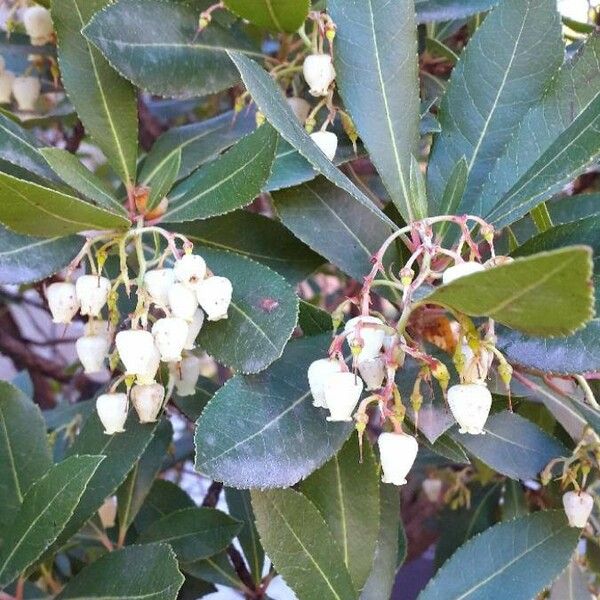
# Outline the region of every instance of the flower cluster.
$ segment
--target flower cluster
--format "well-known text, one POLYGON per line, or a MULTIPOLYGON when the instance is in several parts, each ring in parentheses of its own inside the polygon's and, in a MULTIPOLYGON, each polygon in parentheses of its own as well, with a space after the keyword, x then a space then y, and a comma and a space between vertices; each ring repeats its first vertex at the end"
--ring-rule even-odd
POLYGON ((103 240, 103 235, 90 239, 69 269, 70 274, 80 260, 87 255, 93 267, 93 274, 82 275, 74 281, 54 282, 46 288, 47 301, 55 323, 68 324, 78 312, 88 318, 84 335, 76 341, 76 351, 86 373, 95 373, 102 370, 114 340, 118 356, 124 368, 124 374, 115 381, 109 392, 99 396, 96 403, 97 411, 107 434, 122 433, 131 400, 141 423, 155 422, 173 387, 180 396, 193 395, 201 369, 201 361, 193 352, 196 339, 205 321, 216 321, 227 318, 233 290, 230 280, 210 273, 202 256, 192 253, 192 244, 181 235, 168 233, 156 226, 134 230, 123 237, 111 239, 96 251, 98 268, 93 259, 92 246, 103 240), (137 308, 130 318, 131 326, 114 334, 114 328, 119 322, 117 288, 124 284, 129 292, 130 285, 126 256, 127 236, 134 238, 140 269, 137 280, 137 308), (147 268, 142 241, 143 232, 150 232, 163 234, 169 241, 169 249, 153 262, 157 268, 147 268), (121 272, 114 282, 101 274, 107 251, 112 246, 118 246, 121 254, 121 272), (168 364, 169 378, 168 391, 156 381, 161 362, 168 364), (185 253, 180 257, 174 242, 175 236, 184 239, 185 253), (173 267, 164 267, 164 262, 170 251, 175 255, 173 267), (126 391, 116 392, 121 383, 125 383, 126 391), (102 313, 106 309, 110 320, 103 320, 102 313))

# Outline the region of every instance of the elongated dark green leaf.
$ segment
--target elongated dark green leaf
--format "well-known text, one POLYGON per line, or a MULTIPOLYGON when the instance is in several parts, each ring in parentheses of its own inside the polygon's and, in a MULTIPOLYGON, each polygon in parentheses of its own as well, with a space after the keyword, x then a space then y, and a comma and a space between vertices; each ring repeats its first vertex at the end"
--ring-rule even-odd
POLYGON ((103 458, 102 456, 74 456, 50 468, 45 475, 30 487, 23 499, 23 503, 7 530, 0 555, 0 586, 4 586, 14 580, 32 564, 57 537, 70 518, 87 485, 103 458))
POLYGON ((199 11, 192 6, 185 3, 156 0, 122 0, 98 13, 84 29, 84 35, 96 45, 121 74, 141 88, 156 94, 173 97, 202 96, 218 92, 234 85, 240 79, 227 54, 227 50, 238 50, 256 57, 262 56, 259 50, 246 40, 241 32, 234 34, 213 21, 201 34, 197 34, 199 11))
POLYGON ((578 541, 579 531, 568 526, 563 511, 545 511, 494 526, 459 549, 437 574, 419 596, 419 600, 439 600, 447 598, 470 600, 481 600, 493 598, 510 598, 514 600, 529 600, 534 597, 565 568, 578 541))
POLYGON ((338 85, 345 104, 394 203, 407 222, 428 216, 410 192, 410 172, 412 156, 416 154, 419 134, 420 103, 418 89, 417 40, 413 0, 390 2, 383 0, 328 0, 328 9, 336 25, 335 62, 338 85))
POLYGON ((499 227, 517 220, 538 203, 561 189, 565 183, 592 162, 600 153, 599 137, 600 125, 600 74, 597 67, 600 54, 600 38, 592 35, 577 56, 563 68, 551 84, 540 103, 535 105, 522 120, 518 129, 492 172, 479 200, 478 211, 499 227))
POLYGON ((225 6, 237 15, 263 28, 291 33, 295 32, 304 22, 310 8, 310 0, 256 0, 250 3, 245 0, 225 0, 225 6))
POLYGON ((454 433, 453 437, 469 452, 498 472, 511 478, 523 480, 530 479, 537 479, 540 472, 552 459, 561 456, 565 456, 569 453, 558 441, 547 434, 536 425, 514 413, 502 412, 490 416, 485 427, 486 436, 478 436, 454 433))
POLYGON ((66 266, 76 255, 83 245, 83 239, 76 236, 45 238, 40 238, 16 234, 0 225, 0 284, 10 284, 27 283, 41 280, 57 272, 66 266))
POLYGON ((141 543, 160 541, 170 543, 180 562, 190 562, 211 556, 225 549, 241 529, 241 523, 221 511, 211 508, 194 508, 182 509, 168 514, 152 524, 143 532, 139 539, 141 543))
POLYGON ((371 559, 374 555, 379 535, 380 521, 379 473, 372 448, 366 442, 363 453, 363 461, 359 465, 359 448, 357 436, 353 436, 333 458, 304 481, 299 489, 319 510, 342 553, 342 557, 356 589, 361 590, 366 582, 372 567, 371 559))
POLYGON ((91 229, 122 229, 130 225, 129 220, 124 217, 95 206, 69 195, 0 172, 0 193, 4 197, 0 207, 0 221, 18 233, 48 237, 54 237, 91 229))
POLYGON ((181 161, 181 150, 171 154, 168 159, 161 164, 161 168, 156 170, 153 176, 145 183, 150 189, 148 204, 149 209, 155 208, 168 193, 174 185, 180 171, 181 161))
POLYGON ((214 584, 223 585, 243 591, 245 586, 237 574, 226 552, 222 552, 211 557, 190 563, 185 563, 181 565, 181 569, 186 573, 214 584))
MULTIPOLYGON (((462 199, 466 187, 468 174, 468 164, 464 157, 457 162, 450 176, 442 197, 440 208, 440 214, 452 215, 456 213, 462 199)), ((449 226, 449 224, 446 220, 439 225, 438 234, 443 237, 444 234, 449 226)))
POLYGON ((163 218, 163 222, 178 222, 196 220, 224 214, 249 204, 260 192, 270 173, 275 154, 278 136, 273 128, 265 124, 253 133, 245 137, 223 155, 193 174, 174 188, 169 195, 170 205, 163 218))
POLYGON ((593 309, 590 250, 585 247, 574 246, 523 258, 516 259, 513 263, 461 278, 449 284, 438 288, 426 298, 426 302, 438 303, 455 309, 472 316, 488 316, 507 326, 535 335, 549 336, 569 334, 580 328, 592 317, 593 309))
POLYGON ((352 428, 350 424, 326 422, 325 411, 313 407, 306 374, 309 364, 320 356, 324 356, 331 337, 326 334, 291 341, 282 358, 261 374, 250 376, 237 376, 227 382, 210 401, 198 421, 195 435, 196 447, 196 470, 233 487, 282 487, 294 484, 323 464, 337 452, 349 435, 352 428))
POLYGON ((55 600, 106 600, 113 598, 123 600, 176 600, 179 591, 185 579, 177 568, 177 562, 173 551, 168 544, 148 544, 139 546, 130 546, 106 554, 86 567, 66 585, 55 600))
POLYGON ((331 333, 333 330, 333 324, 332 317, 330 313, 315 306, 301 299, 298 324, 305 336, 311 336, 326 333, 331 333))
POLYGON ((55 172, 62 180, 98 205, 116 213, 127 215, 124 207, 115 197, 110 187, 99 177, 84 166, 76 156, 67 151, 56 148, 44 148, 39 151, 55 172))
POLYGON ((233 296, 227 319, 216 322, 206 322, 201 330, 198 342, 208 353, 222 363, 244 373, 254 373, 264 369, 280 356, 296 325, 298 312, 298 299, 292 287, 279 275, 268 268, 245 257, 228 252, 204 248, 203 254, 208 266, 214 273, 229 278, 233 284, 233 296))
POLYGON ((52 465, 50 450, 47 440, 45 424, 39 409, 27 396, 7 382, 0 382, 0 504, 3 508, 0 512, 0 530, 11 521, 21 505, 24 496, 34 482, 40 478, 52 465))
POLYGON ((320 598, 324 600, 353 600, 357 595, 339 549, 322 517, 312 503, 301 494, 291 489, 252 492, 252 503, 256 516, 258 530, 264 547, 277 570, 300 598, 320 598))
MULTIPOLYGON (((80 31, 95 13, 109 4, 108 0, 56 0, 52 5, 52 16, 58 39, 58 53, 62 79, 67 94, 88 132, 104 153, 112 166, 126 184, 134 184, 135 178, 137 151, 137 114, 136 95, 133 86, 117 74, 100 52, 85 39, 80 31)), ((122 26, 133 21, 124 20, 122 26)))
POLYGON ((186 235, 197 247, 197 251, 202 254, 202 247, 206 247, 229 251, 246 256, 271 268, 293 284, 300 282, 312 273, 323 263, 323 259, 296 238, 277 221, 257 214, 244 211, 236 211, 229 214, 204 221, 199 221, 171 228, 186 235))
POLYGON ((370 199, 333 165, 311 139, 301 125, 286 101, 281 90, 267 72, 254 61, 238 52, 229 52, 231 57, 240 72, 243 81, 255 102, 266 118, 282 137, 297 150, 321 173, 333 183, 347 192, 359 202, 367 207, 378 218, 389 225, 395 228, 394 224, 374 205, 370 199))
POLYGON ((155 522, 159 520, 166 515, 181 509, 189 508, 193 508, 195 504, 188 494, 177 485, 167 480, 161 479, 156 479, 153 484, 138 514, 135 519, 135 527, 137 531, 142 532, 155 522))
POLYGON ((415 5, 417 20, 420 23, 440 21, 449 21, 464 18, 480 12, 486 11, 498 4, 499 0, 470 0, 466 2, 463 0, 415 0, 415 5))
POLYGON ((539 101, 549 81, 562 63, 564 51, 562 42, 560 21, 554 0, 505 0, 488 16, 472 38, 454 70, 441 106, 440 121, 443 129, 434 146, 429 167, 429 187, 435 207, 431 213, 436 214, 444 190, 456 163, 464 156, 468 164, 468 182, 460 208, 463 213, 476 210, 479 194, 489 172, 520 124, 530 107, 539 101))

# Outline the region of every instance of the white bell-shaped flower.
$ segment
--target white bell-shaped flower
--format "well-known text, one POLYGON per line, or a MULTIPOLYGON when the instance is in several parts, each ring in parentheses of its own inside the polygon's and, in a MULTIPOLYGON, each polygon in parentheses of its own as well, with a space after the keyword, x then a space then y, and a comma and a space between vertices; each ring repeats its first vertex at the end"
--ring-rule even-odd
POLYGON ((471 383, 451 386, 448 390, 448 404, 453 415, 460 427, 459 432, 475 435, 484 433, 483 429, 488 418, 492 402, 492 397, 490 392, 485 384, 479 384, 471 383))
POLYGON ((309 86, 309 91, 311 95, 318 97, 327 95, 330 86, 336 77, 336 73, 333 65, 331 56, 328 54, 313 54, 306 57, 303 64, 303 74, 306 81, 309 86))
POLYGON ((448 284, 463 277, 476 273, 484 271, 485 267, 481 264, 476 262, 462 262, 454 265, 448 268, 443 272, 442 281, 443 284, 448 284))
POLYGON ((13 86, 15 78, 15 74, 11 71, 6 70, 0 73, 0 104, 7 104, 11 102, 12 98, 12 94, 13 86))
POLYGON ((19 76, 14 79, 12 89, 13 95, 17 103, 19 111, 34 111, 36 102, 39 98, 41 91, 41 83, 39 78, 31 76, 19 76))
POLYGON ((46 8, 38 5, 34 5, 26 9, 23 14, 22 20, 27 34, 31 39, 32 46, 41 46, 52 40, 53 26, 51 14, 46 8))
POLYGON ((161 355, 156 345, 153 345, 149 359, 144 371, 144 372, 137 374, 136 379, 136 383, 143 385, 148 385, 155 382, 156 375, 160 366, 160 361, 161 355))
POLYGON ((176 317, 166 317, 156 321, 152 328, 152 332, 157 346, 161 355, 161 359, 165 362, 177 362, 181 360, 181 353, 187 340, 188 332, 188 324, 186 320, 176 317))
POLYGON ((66 324, 71 322, 73 317, 79 309, 79 302, 77 298, 75 285, 69 282, 57 282, 49 285, 46 289, 46 296, 53 319, 53 323, 59 323, 66 324))
POLYGON ((198 307, 198 299, 195 291, 191 289, 182 283, 175 283, 168 289, 168 304, 171 310, 172 315, 186 320, 187 321, 192 321, 198 307))
POLYGON ((201 281, 205 278, 207 270, 205 261, 200 255, 192 254, 186 254, 174 264, 174 269, 175 279, 189 287, 194 288, 201 281))
POLYGON ((376 390, 382 387, 386 372, 385 361, 382 356, 380 356, 370 359, 366 359, 357 363, 359 372, 366 385, 366 390, 371 391, 376 390))
POLYGON ((103 527, 107 529, 114 527, 115 525, 117 513, 117 501, 115 496, 112 496, 106 499, 98 511, 99 516, 103 527))
POLYGON ((305 99, 298 97, 288 97, 287 100, 288 105, 289 105, 297 118, 303 124, 307 119, 311 110, 311 106, 305 99))
POLYGON ((233 288, 230 280, 224 277, 216 276, 212 276, 200 282, 196 288, 198 302, 206 314, 208 321, 217 321, 223 319, 227 319, 227 313, 232 297, 233 288))
POLYGON ((438 503, 441 497, 442 481, 437 478, 431 478, 427 477, 422 483, 422 489, 424 493, 428 500, 432 503, 438 503))
POLYGON ((325 405, 330 412, 330 416, 326 418, 329 421, 351 421, 353 412, 360 398, 364 386, 362 380, 356 374, 349 372, 332 373, 326 380, 324 388, 325 405))
POLYGON ((311 138, 330 161, 334 159, 337 151, 338 141, 337 135, 335 133, 328 131, 317 131, 309 135, 311 138))
POLYGON ((576 528, 581 528, 585 527, 593 509, 594 503, 592 495, 584 491, 577 492, 573 491, 569 491, 564 494, 562 498, 564 509, 570 526, 576 528))
POLYGON ((127 418, 128 404, 127 394, 123 393, 107 393, 99 396, 96 401, 96 409, 101 422, 104 427, 104 434, 111 435, 125 431, 124 425, 127 418))
POLYGON ((157 383, 139 384, 133 386, 131 390, 131 401, 138 415, 140 423, 146 423, 155 422, 162 407, 165 396, 165 390, 163 386, 157 383))
POLYGON ((193 350, 195 347, 195 342, 198 335, 203 325, 205 316, 203 311, 198 308, 194 314, 192 319, 188 325, 188 332, 186 342, 184 346, 184 350, 193 350))
POLYGON ((382 320, 376 317, 368 316, 361 316, 350 319, 345 326, 346 339, 351 348, 358 345, 362 348, 357 359, 359 363, 365 360, 375 358, 379 355, 385 336, 384 324, 382 320))
POLYGON ((90 374, 102 371, 104 367, 104 361, 108 353, 110 342, 105 336, 99 335, 86 335, 77 339, 76 344, 76 349, 78 357, 84 368, 84 372, 90 374))
POLYGON ((137 330, 132 329, 118 332, 115 339, 116 345, 119 355, 128 375, 143 375, 147 374, 149 367, 153 364, 155 355, 157 351, 152 333, 141 329, 137 330))
POLYGON ((97 317, 106 303, 111 289, 111 283, 109 279, 103 276, 91 275, 83 275, 76 280, 76 292, 81 308, 81 314, 97 317))
POLYGON ((146 272, 144 276, 144 283, 147 291, 151 299, 162 306, 168 306, 168 291, 175 281, 175 274, 173 269, 167 268, 163 269, 156 269, 146 272))
POLYGON ((418 444, 415 438, 404 433, 384 432, 378 437, 378 444, 382 468, 382 482, 399 486, 407 483, 406 477, 413 465, 418 452, 418 444))
POLYGON ((184 357, 179 364, 175 366, 174 372, 175 376, 175 383, 177 394, 182 397, 194 395, 196 391, 196 385, 202 369, 202 363, 201 359, 194 355, 190 355, 184 357))
POLYGON ((323 408, 327 408, 325 400, 325 383, 328 377, 335 373, 340 373, 342 370, 342 364, 337 360, 333 360, 327 359, 319 359, 311 363, 308 369, 308 379, 311 392, 313 399, 313 406, 323 408))

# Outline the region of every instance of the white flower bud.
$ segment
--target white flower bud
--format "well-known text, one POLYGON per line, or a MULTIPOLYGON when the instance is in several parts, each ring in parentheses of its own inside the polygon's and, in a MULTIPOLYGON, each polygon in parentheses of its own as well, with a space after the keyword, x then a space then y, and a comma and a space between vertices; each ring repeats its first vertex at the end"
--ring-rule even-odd
POLYGON ((406 476, 410 470, 416 458, 418 450, 418 444, 415 438, 409 435, 402 433, 391 433, 383 432, 378 439, 378 443, 382 468, 382 482, 399 486, 407 483, 406 476))
POLYGON ((82 315, 89 315, 93 317, 97 317, 106 303, 111 289, 111 283, 109 279, 105 277, 94 275, 85 275, 78 278, 76 282, 76 291, 77 297, 80 303, 82 315))
POLYGON ((332 373, 325 381, 324 392, 325 403, 330 413, 327 421, 351 421, 353 412, 359 400, 364 387, 361 378, 350 372, 332 373))
POLYGON ((304 99, 299 97, 288 97, 287 100, 288 105, 290 106, 295 115, 301 123, 305 122, 310 114, 311 108, 310 104, 304 99))
POLYGON ((362 348, 358 356, 358 362, 375 358, 379 355, 385 336, 384 324, 382 320, 376 317, 368 316, 360 316, 351 319, 346 323, 344 331, 347 334, 346 339, 350 347, 360 345, 362 348))
POLYGON ((337 150, 338 143, 338 139, 335 133, 327 131, 317 131, 309 135, 311 138, 330 161, 333 161, 337 150))
POLYGON ((466 383, 476 383, 483 384, 487 376, 493 361, 493 354, 488 350, 481 348, 477 356, 463 338, 461 346, 461 350, 464 360, 464 367, 462 372, 462 376, 466 383))
POLYGON ((310 89, 310 94, 317 97, 327 95, 330 86, 336 76, 336 74, 330 54, 313 54, 306 57, 303 64, 303 75, 310 89))
POLYGON ((194 395, 196 391, 196 384, 201 373, 202 365, 201 359, 194 355, 188 355, 175 367, 174 371, 177 394, 182 397, 194 395))
POLYGON ((443 272, 442 281, 443 284, 448 284, 465 276, 484 271, 485 267, 481 264, 476 262, 463 262, 450 267, 443 272))
POLYGON ((156 321, 152 328, 152 332, 157 347, 161 355, 161 359, 165 362, 177 362, 181 360, 181 353, 187 340, 188 330, 188 325, 185 320, 177 317, 166 317, 156 321))
POLYGON ((114 527, 116 519, 117 511, 117 502, 115 496, 110 496, 112 497, 107 498, 99 509, 98 512, 102 525, 106 529, 114 527))
POLYGON ((198 299, 195 292, 182 283, 175 283, 168 289, 168 303, 173 316, 181 318, 187 321, 193 320, 196 311, 198 307, 198 299))
POLYGON ((31 44, 35 46, 41 46, 52 40, 53 26, 51 14, 46 8, 38 5, 34 5, 26 9, 23 14, 23 23, 27 34, 31 39, 31 44))
POLYGON ((5 71, 0 74, 0 104, 6 104, 11 103, 13 86, 15 78, 15 74, 10 71, 5 71))
POLYGON ((131 401, 138 415, 140 423, 146 423, 155 422, 162 407, 165 396, 165 390, 163 386, 157 383, 143 384, 134 385, 131 390, 131 401))
POLYGON ((468 433, 474 435, 482 434, 492 403, 492 396, 485 384, 479 384, 471 383, 451 386, 448 391, 448 404, 453 415, 460 427, 459 433, 468 433))
POLYGON ((384 357, 379 356, 371 359, 367 359, 358 362, 357 366, 360 374, 367 386, 366 390, 371 391, 379 389, 382 386, 386 371, 384 357))
POLYGON ((136 379, 136 383, 142 385, 148 385, 154 383, 156 375, 160 365, 160 353, 156 345, 153 345, 148 363, 143 373, 137 374, 136 379))
POLYGON ((75 285, 68 282, 57 282, 49 285, 46 289, 46 296, 53 319, 53 323, 70 323, 73 317, 79 309, 79 303, 77 299, 75 285))
POLYGON ((327 408, 325 400, 325 383, 329 376, 335 373, 340 373, 342 370, 342 366, 339 361, 328 359, 319 359, 311 363, 308 369, 308 379, 311 392, 313 399, 313 406, 323 408, 327 408))
POLYGON ((576 528, 581 528, 585 527, 593 509, 594 503, 592 495, 584 491, 577 492, 573 491, 569 491, 564 494, 562 498, 564 509, 570 526, 576 528))
POLYGON ((105 336, 99 335, 90 335, 80 337, 76 342, 76 349, 78 357, 84 368, 84 372, 90 374, 102 371, 104 366, 104 361, 108 353, 110 342, 105 336))
POLYGON ((35 111, 35 105, 40 95, 41 89, 41 83, 39 78, 30 76, 19 76, 14 79, 12 91, 13 91, 13 95, 18 105, 18 109, 22 111, 35 111))
POLYGON ((425 495, 430 502, 435 504, 441 499, 442 482, 440 479, 434 478, 426 478, 422 483, 422 488, 425 495))
POLYGON ((119 332, 116 336, 116 345, 119 355, 128 375, 147 375, 155 361, 155 357, 158 352, 154 342, 152 332, 141 330, 127 330, 119 332))
POLYGON ((175 274, 173 269, 166 268, 164 269, 157 269, 146 272, 144 278, 144 282, 146 290, 153 301, 163 306, 168 306, 168 291, 175 281, 175 274))
POLYGON ((204 322, 204 312, 198 308, 195 313, 191 321, 188 325, 188 333, 186 341, 184 348, 186 350, 193 350, 195 346, 195 342, 204 322))
POLYGON ((174 264, 174 269, 175 279, 189 287, 193 288, 201 281, 205 278, 207 270, 205 261, 200 255, 190 254, 186 254, 174 264))
POLYGON ((96 401, 96 409, 101 422, 105 429, 104 434, 111 435, 125 431, 124 426, 127 417, 128 405, 127 395, 124 393, 108 393, 99 396, 96 401))
POLYGON ((233 289, 230 280, 224 277, 212 276, 200 282, 196 288, 197 298, 200 305, 205 312, 209 321, 217 321, 223 319, 227 319, 227 312, 231 302, 233 289))

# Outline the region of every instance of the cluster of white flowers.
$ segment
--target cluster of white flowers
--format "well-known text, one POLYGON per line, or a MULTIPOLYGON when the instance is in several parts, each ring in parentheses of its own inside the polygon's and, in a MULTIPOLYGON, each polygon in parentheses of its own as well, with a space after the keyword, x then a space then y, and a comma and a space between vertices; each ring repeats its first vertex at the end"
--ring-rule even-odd
MULTIPOLYGON (((160 268, 146 272, 137 296, 149 307, 153 305, 165 315, 154 322, 151 329, 133 328, 118 332, 115 337, 116 349, 125 369, 125 375, 135 382, 129 394, 113 392, 100 395, 96 403, 97 411, 107 434, 123 432, 130 399, 142 423, 152 422, 157 419, 165 400, 165 388, 155 381, 161 361, 169 364, 169 373, 180 396, 193 395, 201 369, 201 360, 191 352, 205 319, 212 321, 226 319, 232 296, 232 283, 226 278, 209 274, 204 260, 201 256, 189 253, 175 262, 174 268, 160 268)), ((77 353, 86 373, 95 373, 102 370, 112 344, 113 332, 109 324, 101 319, 101 314, 111 295, 111 281, 102 275, 82 275, 74 282, 59 282, 51 284, 46 291, 47 300, 55 323, 69 323, 78 312, 89 318, 84 335, 76 341, 77 353)))

